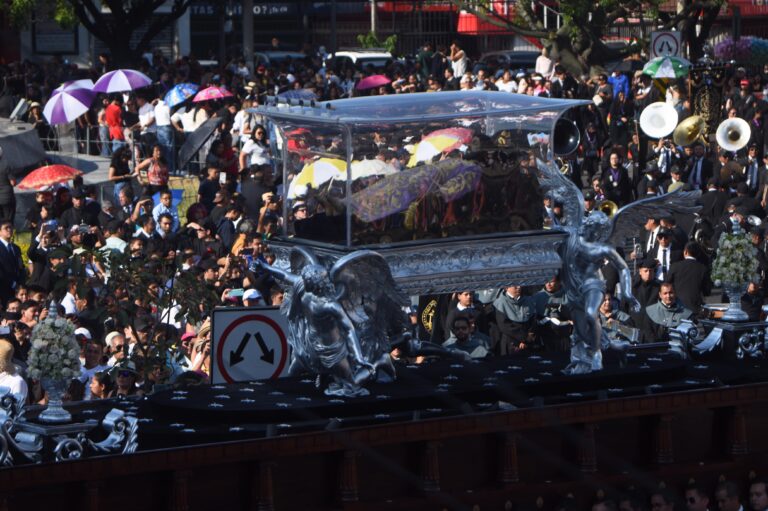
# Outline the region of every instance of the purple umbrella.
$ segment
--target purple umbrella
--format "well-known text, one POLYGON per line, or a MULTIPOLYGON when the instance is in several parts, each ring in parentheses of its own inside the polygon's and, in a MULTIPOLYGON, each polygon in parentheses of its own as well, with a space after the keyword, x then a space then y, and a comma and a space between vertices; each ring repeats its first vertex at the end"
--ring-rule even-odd
POLYGON ((384 75, 373 75, 364 78, 360 80, 356 86, 356 89, 361 90, 366 90, 378 87, 389 84, 392 81, 384 75))
POLYGON ((44 115, 51 125, 70 123, 87 111, 92 103, 96 93, 92 91, 93 82, 89 79, 65 82, 59 87, 53 90, 53 94, 45 106, 43 112, 44 115))
POLYGON ((129 69, 120 69, 106 73, 99 78, 93 87, 92 91, 107 93, 123 92, 137 89, 151 85, 152 81, 149 77, 138 71, 129 69))

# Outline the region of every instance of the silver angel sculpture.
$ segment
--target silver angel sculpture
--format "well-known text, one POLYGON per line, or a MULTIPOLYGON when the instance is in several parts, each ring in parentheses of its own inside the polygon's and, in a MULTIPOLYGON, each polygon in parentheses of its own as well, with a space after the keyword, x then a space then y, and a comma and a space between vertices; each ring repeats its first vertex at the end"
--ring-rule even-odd
POLYGON ((305 372, 328 376, 331 380, 324 392, 329 395, 360 396, 369 394, 362 384, 375 378, 378 370, 394 379, 395 372, 390 355, 390 345, 406 334, 406 317, 403 306, 408 304, 406 297, 399 292, 386 262, 380 254, 367 250, 356 251, 341 258, 328 270, 311 251, 295 246, 290 252, 290 272, 263 263, 260 265, 282 282, 287 290, 281 310, 287 316, 289 325, 288 341, 292 349, 292 359, 289 368, 289 376, 305 372))
POLYGON ((562 174, 554 163, 537 160, 538 178, 544 192, 563 205, 564 219, 560 226, 570 234, 561 247, 562 267, 561 278, 574 321, 574 328, 571 338, 571 361, 564 371, 568 374, 582 374, 603 369, 602 348, 610 346, 611 342, 602 332, 598 314, 605 290, 605 284, 598 276, 598 271, 606 260, 619 271, 621 296, 627 301, 634 312, 640 312, 640 304, 632 294, 631 273, 625 261, 613 247, 624 244, 626 238, 636 236, 648 217, 669 216, 675 213, 692 213, 700 209, 696 204, 700 195, 700 191, 686 192, 680 191, 637 201, 623 207, 611 218, 600 211, 593 211, 585 218, 583 195, 571 180, 562 174))

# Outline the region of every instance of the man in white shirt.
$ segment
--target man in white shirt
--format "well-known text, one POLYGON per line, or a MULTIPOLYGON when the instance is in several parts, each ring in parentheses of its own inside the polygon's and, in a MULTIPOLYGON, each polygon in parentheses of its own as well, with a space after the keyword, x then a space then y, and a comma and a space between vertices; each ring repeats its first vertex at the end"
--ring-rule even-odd
POLYGON ((168 165, 169 170, 172 172, 176 171, 175 164, 174 131, 171 122, 170 108, 162 99, 157 99, 153 102, 154 106, 154 115, 156 130, 157 141, 161 146, 163 150, 163 155, 168 165))
POLYGON ((150 147, 156 142, 156 132, 154 106, 146 100, 146 96, 138 95, 136 100, 138 106, 139 124, 133 127, 140 129, 140 137, 145 154, 149 154, 150 147))

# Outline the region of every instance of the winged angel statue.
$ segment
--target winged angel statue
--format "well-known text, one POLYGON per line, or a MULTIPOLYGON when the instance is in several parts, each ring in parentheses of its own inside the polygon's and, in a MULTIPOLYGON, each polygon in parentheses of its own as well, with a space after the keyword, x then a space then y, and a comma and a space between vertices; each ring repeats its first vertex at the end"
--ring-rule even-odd
POLYGON ((367 250, 356 251, 341 258, 328 270, 313 253, 301 247, 293 247, 290 254, 290 272, 262 263, 262 266, 285 284, 287 289, 281 311, 287 316, 289 326, 288 339, 293 351, 288 375, 295 375, 305 371, 320 375, 330 376, 331 380, 324 392, 329 395, 360 396, 369 394, 361 384, 376 377, 378 369, 394 378, 395 370, 389 354, 391 341, 407 335, 405 312, 402 307, 408 303, 406 297, 399 292, 386 262, 380 254, 367 250))
POLYGON ((700 208, 696 205, 701 191, 686 192, 680 191, 637 201, 623 207, 611 218, 600 211, 594 211, 585 217, 583 195, 571 180, 562 174, 554 163, 537 160, 538 179, 545 193, 549 193, 553 200, 563 204, 565 221, 561 223, 563 229, 570 234, 561 247, 561 256, 564 263, 561 272, 561 277, 574 320, 574 330, 571 337, 571 362, 563 371, 568 374, 582 374, 603 369, 601 348, 610 346, 607 336, 603 336, 598 314, 605 290, 605 284, 598 276, 598 271, 606 260, 619 271, 621 295, 635 312, 639 312, 640 304, 632 294, 631 273, 626 263, 613 247, 624 243, 625 239, 636 235, 648 217, 669 216, 676 213, 693 213, 700 208))

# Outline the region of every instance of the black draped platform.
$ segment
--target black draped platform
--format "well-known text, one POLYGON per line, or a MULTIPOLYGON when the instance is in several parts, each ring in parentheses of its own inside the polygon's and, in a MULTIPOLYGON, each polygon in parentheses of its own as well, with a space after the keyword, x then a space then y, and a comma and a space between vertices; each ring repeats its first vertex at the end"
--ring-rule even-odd
POLYGON ((463 362, 441 360, 419 365, 397 364, 398 378, 395 382, 369 384, 370 396, 347 398, 325 395, 316 387, 314 377, 293 378, 228 385, 218 385, 158 392, 141 403, 136 411, 143 420, 140 435, 140 449, 161 448, 244 438, 265 437, 441 417, 464 416, 475 413, 543 407, 577 402, 603 400, 741 384, 768 380, 768 363, 747 361, 729 363, 685 361, 669 353, 629 353, 625 361, 619 360, 618 355, 609 353, 606 357, 606 369, 589 375, 567 376, 561 372, 568 362, 567 354, 529 354, 463 362))

